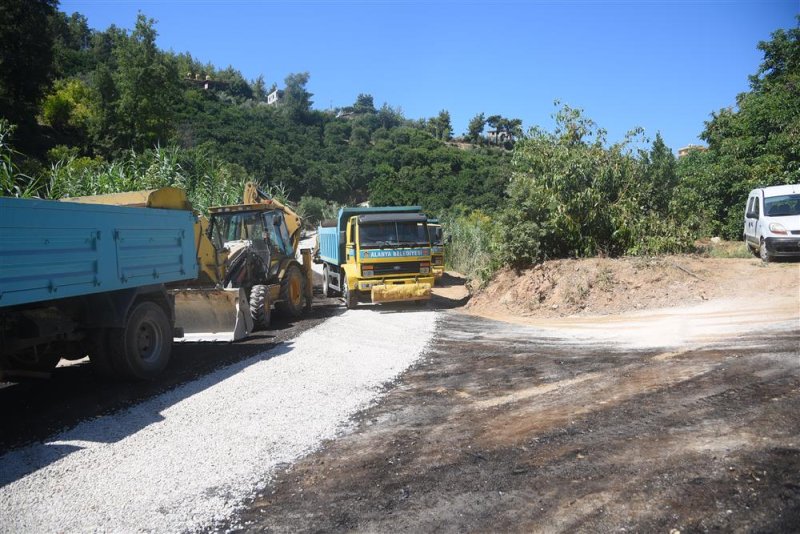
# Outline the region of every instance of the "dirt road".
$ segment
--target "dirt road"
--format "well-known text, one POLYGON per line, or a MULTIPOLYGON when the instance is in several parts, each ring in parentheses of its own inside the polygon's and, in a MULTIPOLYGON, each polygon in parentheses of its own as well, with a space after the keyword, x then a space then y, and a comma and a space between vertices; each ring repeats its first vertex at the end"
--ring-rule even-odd
POLYGON ((619 531, 662 532, 731 531, 796 532, 800 529, 800 331, 790 326, 764 336, 753 334, 714 344, 671 351, 621 349, 607 342, 586 343, 571 336, 561 339, 539 330, 450 312, 438 322, 436 340, 427 357, 390 390, 383 402, 361 414, 355 431, 287 469, 231 526, 261 531, 455 531, 592 532, 619 531))
MULTIPOLYGON (((318 302, 311 320, 281 324, 260 338, 236 345, 179 346, 165 379, 157 384, 101 384, 83 364, 57 368, 53 381, 0 385, 5 416, 0 447, 0 532, 116 530, 300 531, 662 531, 740 531, 797 532, 800 528, 800 312, 794 294, 780 295, 781 279, 769 286, 770 301, 718 299, 666 309, 632 311, 601 317, 503 317, 516 323, 465 314, 463 281, 448 276, 429 306, 369 307, 347 313, 332 300, 318 302)), ((776 277, 798 274, 791 266, 777 266, 776 277)))

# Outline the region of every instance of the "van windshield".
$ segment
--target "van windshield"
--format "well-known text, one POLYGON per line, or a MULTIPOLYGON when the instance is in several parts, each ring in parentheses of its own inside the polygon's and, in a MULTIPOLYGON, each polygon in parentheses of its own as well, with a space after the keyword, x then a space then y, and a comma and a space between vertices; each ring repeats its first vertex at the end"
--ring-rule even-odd
POLYGON ((791 216, 800 215, 800 194, 792 194, 788 195, 783 195, 765 198, 764 205, 764 209, 765 215, 772 217, 791 216))

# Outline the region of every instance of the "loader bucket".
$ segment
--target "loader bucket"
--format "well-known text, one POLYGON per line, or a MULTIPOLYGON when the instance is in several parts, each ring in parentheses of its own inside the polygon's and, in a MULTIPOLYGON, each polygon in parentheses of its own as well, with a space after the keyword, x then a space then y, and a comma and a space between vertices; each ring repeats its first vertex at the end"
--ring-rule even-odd
POLYGON ((246 337, 253 331, 253 323, 250 313, 248 298, 244 288, 237 289, 182 289, 174 291, 175 305, 176 327, 183 329, 184 337, 175 339, 175 341, 191 342, 210 341, 235 341, 246 337))
POLYGON ((373 286, 371 290, 371 298, 373 303, 397 302, 402 301, 427 300, 431 298, 431 284, 427 283, 415 283, 411 284, 384 284, 373 286))

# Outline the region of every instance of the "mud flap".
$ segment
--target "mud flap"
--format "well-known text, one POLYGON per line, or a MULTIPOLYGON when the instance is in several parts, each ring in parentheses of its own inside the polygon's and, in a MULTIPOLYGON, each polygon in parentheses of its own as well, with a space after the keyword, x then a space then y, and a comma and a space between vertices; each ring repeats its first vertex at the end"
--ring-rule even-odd
POLYGON ((382 284, 371 287, 371 298, 373 303, 398 302, 403 301, 426 300, 431 299, 431 284, 427 283, 416 283, 412 284, 382 284))
POLYGON ((250 312, 248 296, 243 288, 237 289, 183 289, 174 291, 175 303, 176 328, 183 328, 184 337, 175 339, 176 342, 224 341, 228 342, 246 338, 253 330, 253 321, 250 312))

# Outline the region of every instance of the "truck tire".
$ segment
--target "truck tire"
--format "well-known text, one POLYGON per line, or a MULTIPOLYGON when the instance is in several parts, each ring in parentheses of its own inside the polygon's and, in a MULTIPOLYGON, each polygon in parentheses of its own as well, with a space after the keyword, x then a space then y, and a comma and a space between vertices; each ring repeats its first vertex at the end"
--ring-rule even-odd
POLYGON ((347 309, 355 309, 358 303, 357 296, 356 292, 350 290, 348 281, 343 272, 342 275, 342 294, 344 301, 344 303, 347 309))
POLYGON ((323 293, 325 297, 329 298, 337 296, 337 292, 331 288, 330 283, 330 271, 326 263, 323 268, 323 293))
POLYGON ((767 248, 765 240, 762 238, 760 242, 759 253, 761 259, 764 263, 768 263, 773 259, 769 252, 767 248))
POLYGON ((162 372, 169 362, 173 337, 172 328, 167 315, 162 307, 152 301, 138 301, 130 310, 126 326, 122 328, 108 329, 108 350, 114 369, 123 377, 145 380, 152 380, 162 372))
POLYGON ((271 317, 269 297, 269 290, 267 286, 263 285, 256 285, 251 289, 249 303, 251 316, 253 320, 255 330, 264 330, 268 328, 270 323, 271 317))
POLYGON ((288 268, 280 287, 280 298, 276 306, 284 316, 292 318, 299 318, 303 313, 305 301, 305 278, 301 270, 296 264, 292 264, 288 268))

